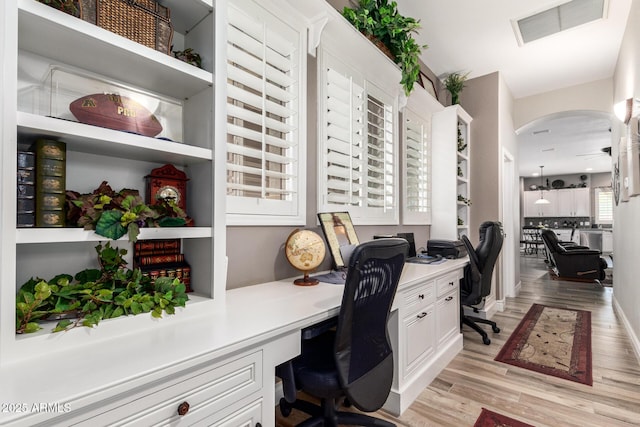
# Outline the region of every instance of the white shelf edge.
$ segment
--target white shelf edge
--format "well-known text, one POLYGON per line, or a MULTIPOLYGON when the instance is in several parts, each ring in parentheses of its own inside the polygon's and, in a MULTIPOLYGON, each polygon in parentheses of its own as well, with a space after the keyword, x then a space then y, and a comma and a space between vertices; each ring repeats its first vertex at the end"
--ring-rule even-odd
POLYGON ((461 177, 457 176, 456 178, 457 178, 458 183, 468 183, 468 179, 466 178, 461 177))
MULTIPOLYGON (((135 76, 139 76, 138 80, 130 82, 138 86, 153 90, 162 89, 158 91, 177 98, 187 98, 214 84, 214 76, 212 72, 198 68, 176 58, 143 45, 90 23, 60 11, 34 0, 18 0, 19 20, 28 27, 21 30, 20 47, 47 57, 54 51, 61 61, 100 73, 106 64, 114 62, 112 55, 116 55, 118 62, 127 64, 127 76, 130 80, 135 76), (67 50, 73 51, 75 47, 86 50, 84 57, 91 55, 92 60, 78 63, 73 60, 79 54, 61 49, 59 43, 67 44, 67 50), (149 76, 152 71, 157 76, 151 88, 149 76), (108 50, 108 56, 100 53, 104 50, 108 50), (49 37, 42 37, 42 34, 54 34, 49 37), (109 57, 109 62, 102 64, 109 57), (88 67, 93 63, 95 67, 88 67)), ((111 66, 112 78, 118 75, 118 67, 111 66)))
POLYGON ((468 156, 458 151, 457 154, 458 158, 465 160, 469 160, 468 156))
POLYGON ((18 133, 37 135, 41 134, 56 137, 64 138, 67 143, 72 145, 69 149, 96 154, 114 154, 129 158, 136 152, 146 158, 154 157, 161 158, 177 157, 196 160, 209 161, 213 158, 213 150, 181 143, 152 138, 75 122, 23 112, 17 112, 18 133))
MULTIPOLYGON (((89 242, 107 241, 111 239, 99 235, 92 231, 88 231, 81 228, 18 228, 16 231, 16 244, 25 244, 60 243, 89 242)), ((161 227, 157 228, 141 228, 138 240, 184 238, 188 239, 201 238, 208 238, 212 237, 212 229, 209 227, 161 227)), ((128 241, 127 234, 117 241, 128 241)))

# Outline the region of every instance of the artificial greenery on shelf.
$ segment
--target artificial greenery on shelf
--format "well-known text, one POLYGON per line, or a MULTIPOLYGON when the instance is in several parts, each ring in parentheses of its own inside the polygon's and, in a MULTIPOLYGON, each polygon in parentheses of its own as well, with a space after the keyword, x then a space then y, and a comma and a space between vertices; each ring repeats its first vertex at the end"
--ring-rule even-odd
POLYGON ((190 220, 174 201, 169 199, 159 200, 153 205, 146 205, 137 190, 125 189, 115 192, 104 180, 99 187, 89 194, 82 194, 72 191, 66 191, 67 203, 69 210, 67 216, 68 224, 76 224, 88 230, 94 230, 99 235, 116 240, 127 234, 130 242, 136 242, 140 227, 175 227, 187 225, 190 220))
POLYGON ((101 320, 150 312, 154 318, 161 318, 163 313, 174 314, 176 307, 184 307, 188 298, 185 284, 174 278, 160 277, 153 281, 150 277, 143 275, 140 269, 131 270, 126 267, 127 262, 123 258, 128 251, 112 247, 108 242, 103 247, 100 243, 96 247, 100 269, 86 269, 73 276, 66 274, 60 274, 47 281, 40 278, 32 278, 22 285, 16 297, 16 333, 32 333, 41 329, 40 321, 51 319, 61 319, 52 332, 66 331, 78 326, 92 327, 97 325, 101 320))
POLYGON ((463 203, 468 206, 471 206, 471 200, 461 195, 458 195, 457 198, 458 201, 463 203))
POLYGON ((445 88, 450 92, 452 100, 451 103, 452 105, 459 104, 459 96, 460 92, 464 89, 467 78, 469 73, 462 74, 455 72, 451 73, 445 78, 444 83, 445 88))
POLYGON ((388 0, 359 0, 358 8, 353 9, 345 6, 342 13, 346 19, 367 37, 376 39, 389 49, 392 58, 400 67, 402 71, 401 83, 407 96, 412 92, 414 84, 419 79, 420 69, 419 56, 422 50, 427 48, 427 45, 419 45, 413 37, 420 27, 419 21, 414 18, 400 15, 397 10, 397 2, 388 0))
POLYGON ((459 124, 458 123, 457 132, 457 150, 458 152, 462 152, 466 149, 467 145, 462 135, 461 125, 459 124))
POLYGON ((77 0, 37 0, 40 2, 54 8, 77 17, 80 17, 80 11, 77 0))

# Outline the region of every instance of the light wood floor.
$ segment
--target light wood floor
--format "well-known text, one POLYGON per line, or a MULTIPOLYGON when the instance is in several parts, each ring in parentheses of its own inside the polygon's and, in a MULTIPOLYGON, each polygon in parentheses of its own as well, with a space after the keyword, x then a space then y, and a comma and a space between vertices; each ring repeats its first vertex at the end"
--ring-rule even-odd
POLYGON ((390 420, 400 426, 448 426, 457 427, 472 426, 483 407, 539 427, 578 426, 640 426, 640 364, 637 360, 623 326, 615 314, 612 305, 612 288, 604 288, 589 284, 551 280, 541 258, 521 257, 521 291, 518 297, 508 299, 505 311, 494 316, 502 332, 494 335, 486 326, 493 343, 488 346, 483 345, 480 336, 469 328, 464 327, 464 348, 401 417, 395 418, 381 410, 376 416, 390 420), (592 311, 593 387, 533 372, 494 361, 496 355, 533 302, 542 304, 592 311))

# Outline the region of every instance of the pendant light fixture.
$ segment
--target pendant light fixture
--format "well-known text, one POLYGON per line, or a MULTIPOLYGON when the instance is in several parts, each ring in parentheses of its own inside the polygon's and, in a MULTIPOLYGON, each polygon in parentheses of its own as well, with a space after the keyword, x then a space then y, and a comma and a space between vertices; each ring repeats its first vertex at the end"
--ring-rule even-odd
POLYGON ((542 186, 543 188, 543 166, 540 166, 541 171, 540 174, 540 182, 541 180, 540 189, 540 199, 537 200, 533 203, 537 205, 544 204, 550 204, 550 200, 545 199, 544 200, 542 186))

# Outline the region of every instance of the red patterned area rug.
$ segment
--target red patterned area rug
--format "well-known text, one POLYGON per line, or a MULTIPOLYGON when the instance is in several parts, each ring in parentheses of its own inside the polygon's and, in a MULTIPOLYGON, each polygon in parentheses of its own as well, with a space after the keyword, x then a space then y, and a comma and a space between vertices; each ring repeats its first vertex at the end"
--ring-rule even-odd
POLYGON ((484 408, 482 408, 482 412, 476 421, 473 427, 534 427, 534 426, 508 417, 491 411, 484 408))
POLYGON ((533 304, 518 326, 497 355, 495 360, 523 368, 592 386, 591 335, 591 311, 567 309, 547 306, 538 304, 533 304))

